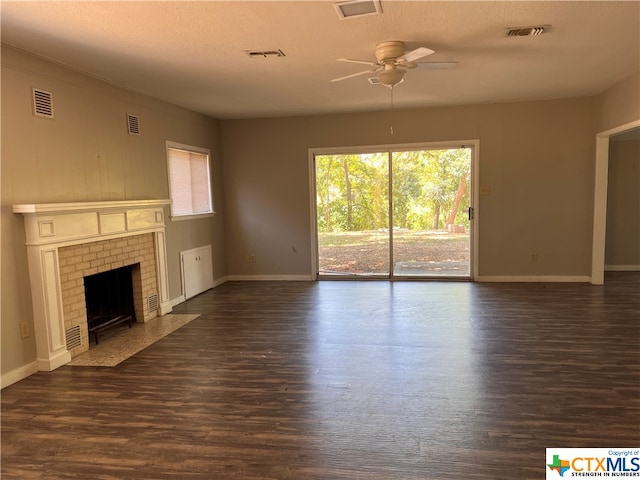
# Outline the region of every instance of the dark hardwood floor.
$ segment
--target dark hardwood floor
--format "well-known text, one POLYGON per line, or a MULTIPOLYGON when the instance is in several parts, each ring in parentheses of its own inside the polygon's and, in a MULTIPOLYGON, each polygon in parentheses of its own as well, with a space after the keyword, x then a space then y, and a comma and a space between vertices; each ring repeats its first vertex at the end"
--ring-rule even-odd
POLYGON ((40 372, 2 391, 2 479, 390 479, 544 479, 546 447, 638 447, 640 443, 640 274, 621 273, 608 276, 604 288, 585 284, 489 284, 418 282, 230 282, 177 306, 176 313, 202 313, 200 317, 115 367, 64 367, 49 373, 40 372))

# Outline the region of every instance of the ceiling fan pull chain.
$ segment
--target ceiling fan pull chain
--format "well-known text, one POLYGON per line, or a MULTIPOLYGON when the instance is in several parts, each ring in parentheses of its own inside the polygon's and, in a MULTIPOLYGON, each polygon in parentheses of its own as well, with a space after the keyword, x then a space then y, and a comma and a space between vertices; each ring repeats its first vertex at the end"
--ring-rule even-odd
MULTIPOLYGON (((391 116, 393 122, 393 110, 394 106, 393 97, 393 93, 394 89, 392 84, 389 88, 390 88, 391 94, 390 92, 391 108, 391 116)), ((390 129, 390 134, 393 135, 394 133, 393 128, 393 124, 391 124, 390 129)))

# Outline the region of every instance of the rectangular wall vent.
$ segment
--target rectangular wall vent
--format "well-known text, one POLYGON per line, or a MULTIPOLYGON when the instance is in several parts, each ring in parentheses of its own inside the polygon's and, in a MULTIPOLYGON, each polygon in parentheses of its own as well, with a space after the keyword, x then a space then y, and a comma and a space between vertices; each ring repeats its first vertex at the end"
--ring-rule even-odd
POLYGON ((249 57, 254 58, 282 57, 286 56, 280 48, 275 50, 246 50, 245 52, 249 57))
POLYGON ((140 135, 140 126, 139 119, 136 115, 127 114, 127 130, 129 134, 134 135, 140 135))
POLYGON ((149 312, 157 311, 158 309, 158 294, 153 294, 148 297, 148 308, 149 312))
POLYGON ((44 91, 39 89, 33 88, 33 101, 34 115, 37 116, 49 118, 54 118, 53 106, 52 101, 52 93, 44 91))
POLYGON ((65 331, 65 336, 67 349, 71 350, 80 346, 81 346, 82 342, 80 327, 80 325, 75 325, 65 331))

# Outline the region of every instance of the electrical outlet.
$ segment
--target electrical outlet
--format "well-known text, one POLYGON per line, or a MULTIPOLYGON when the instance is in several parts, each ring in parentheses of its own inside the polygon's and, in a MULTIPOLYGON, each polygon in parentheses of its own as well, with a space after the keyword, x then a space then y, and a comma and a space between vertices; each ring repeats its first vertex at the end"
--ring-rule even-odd
POLYGON ((480 196, 490 196, 491 194, 491 186, 487 185, 481 185, 480 188, 480 196))
POLYGON ((25 321, 21 321, 20 324, 20 330, 21 338, 23 339, 29 337, 30 334, 29 329, 29 324, 25 321))
POLYGON ((538 257, 537 253, 532 253, 530 257, 531 262, 536 262, 538 261, 538 257))
POLYGON ((246 254, 245 257, 245 263, 256 263, 256 255, 254 254, 246 254))

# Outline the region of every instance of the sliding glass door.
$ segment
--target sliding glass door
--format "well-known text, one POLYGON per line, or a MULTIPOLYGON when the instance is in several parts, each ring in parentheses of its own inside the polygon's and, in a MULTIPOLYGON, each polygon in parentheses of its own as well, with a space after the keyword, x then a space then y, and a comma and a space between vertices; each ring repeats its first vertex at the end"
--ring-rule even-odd
POLYGON ((323 277, 340 276, 398 278, 471 278, 471 187, 472 147, 455 148, 392 150, 379 152, 318 155, 314 156, 316 206, 317 258, 318 276, 323 277))
POLYGON ((392 204, 393 232, 393 275, 399 277, 470 277, 470 222, 469 218, 470 198, 471 148, 466 148, 406 151, 392 153, 393 177, 393 200, 392 204))
POLYGON ((390 276, 389 241, 388 229, 389 225, 389 157, 387 152, 338 155, 316 155, 317 239, 319 259, 318 265, 320 275, 361 276, 390 276))

